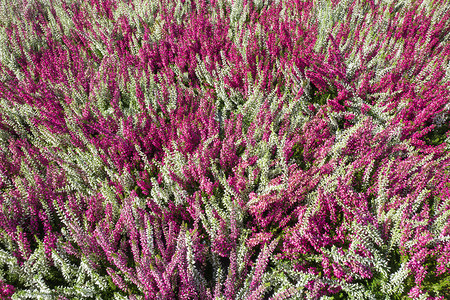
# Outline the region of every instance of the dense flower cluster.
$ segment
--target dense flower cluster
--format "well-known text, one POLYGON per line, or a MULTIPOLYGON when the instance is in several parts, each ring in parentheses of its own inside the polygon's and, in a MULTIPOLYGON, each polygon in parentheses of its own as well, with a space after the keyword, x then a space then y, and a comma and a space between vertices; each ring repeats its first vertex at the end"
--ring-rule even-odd
POLYGON ((24 0, 0 2, 0 299, 419 299, 442 300, 450 298, 450 4, 446 0, 410 1, 376 0, 311 1, 295 0, 24 0))

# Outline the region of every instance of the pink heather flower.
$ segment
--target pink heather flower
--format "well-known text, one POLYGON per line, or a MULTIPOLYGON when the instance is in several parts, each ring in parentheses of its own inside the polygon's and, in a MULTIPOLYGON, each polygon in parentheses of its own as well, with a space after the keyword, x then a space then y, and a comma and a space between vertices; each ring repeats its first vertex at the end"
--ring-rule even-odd
POLYGON ((13 295, 15 291, 15 287, 11 285, 7 284, 2 281, 0 281, 0 293, 1 299, 10 299, 9 297, 13 295))
POLYGON ((408 294, 408 296, 414 299, 417 298, 423 293, 421 289, 417 286, 413 287, 415 288, 412 288, 408 294))
POLYGON ((355 118, 354 114, 348 114, 350 115, 346 115, 343 117, 347 120, 353 120, 355 118))
POLYGON ((331 266, 329 258, 324 255, 323 254, 322 264, 323 270, 325 275, 329 278, 331 278, 332 274, 332 272, 330 266, 331 266))
POLYGON ((269 242, 273 235, 273 233, 260 232, 253 237, 251 238, 247 241, 248 245, 248 247, 253 247, 257 245, 263 245, 268 242, 269 242))
POLYGON ((56 238, 55 234, 54 234, 51 232, 47 232, 47 233, 44 238, 45 253, 47 257, 47 259, 50 259, 52 250, 56 248, 57 239, 56 238))
POLYGON ((361 112, 362 114, 366 114, 370 109, 370 106, 366 105, 368 104, 363 104, 361 108, 361 112))

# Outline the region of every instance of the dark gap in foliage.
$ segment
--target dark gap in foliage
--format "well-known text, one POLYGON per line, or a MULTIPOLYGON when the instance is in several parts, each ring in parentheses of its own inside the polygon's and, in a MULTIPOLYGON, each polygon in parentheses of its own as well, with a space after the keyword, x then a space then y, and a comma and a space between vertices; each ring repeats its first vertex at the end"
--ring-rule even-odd
POLYGON ((99 293, 101 297, 99 298, 104 299, 112 299, 114 298, 114 294, 118 294, 122 296, 128 296, 114 284, 111 277, 107 276, 106 278, 108 282, 108 288, 104 291, 100 291, 99 293))
POLYGON ((236 155, 239 157, 243 154, 245 150, 245 146, 241 145, 239 145, 236 151, 236 155))
POLYGON ((111 96, 111 92, 110 94, 109 90, 107 90, 101 94, 98 98, 97 96, 97 103, 96 103, 100 111, 104 112, 110 108, 111 106, 110 102, 111 96))
MULTIPOLYGON (((292 214, 293 212, 296 208, 289 208, 288 211, 286 215, 290 215, 290 219, 286 224, 283 230, 284 231, 288 229, 294 228, 297 224, 299 224, 298 216, 292 214)), ((281 234, 282 229, 278 229, 275 233, 275 238, 279 237, 278 236, 278 234, 281 234)), ((277 247, 281 244, 282 243, 280 243, 277 247)))
POLYGON ((194 195, 195 192, 199 190, 200 185, 197 181, 193 181, 188 183, 184 186, 186 186, 186 190, 187 192, 190 196, 194 195))
POLYGON ((272 213, 267 209, 263 212, 262 217, 264 219, 266 219, 268 217, 269 213, 272 213))
MULTIPOLYGON (((401 264, 406 261, 407 261, 408 258, 407 257, 402 255, 400 252, 399 248, 395 247, 392 252, 391 250, 388 254, 388 259, 389 263, 388 265, 391 271, 391 275, 394 271, 395 272, 401 268, 401 264)), ((411 275, 410 274, 407 278, 412 279, 411 275)))
POLYGON ((250 114, 247 113, 246 115, 245 113, 242 119, 242 124, 243 134, 247 134, 248 130, 249 129, 251 124, 253 120, 250 115, 250 114))
POLYGON ((143 189, 136 185, 135 185, 133 190, 134 190, 139 198, 145 199, 146 195, 143 193, 143 189))
POLYGON ((438 265, 436 257, 431 256, 427 256, 427 257, 423 265, 426 266, 428 271, 422 283, 423 288, 427 290, 429 294, 433 297, 444 296, 444 299, 450 299, 450 275, 444 272, 443 274, 437 275, 437 269, 438 265))
POLYGON ((438 197, 435 197, 431 192, 430 194, 426 200, 428 202, 429 208, 429 215, 430 219, 434 219, 436 206, 439 205, 438 197))
POLYGON ((274 289, 272 288, 266 295, 265 293, 263 300, 269 300, 272 296, 273 298, 274 293, 274 289))
POLYGON ((211 170, 209 170, 205 173, 205 177, 210 180, 211 183, 214 183, 216 181, 213 174, 211 170))
POLYGON ((284 87, 285 85, 283 80, 283 76, 281 74, 277 74, 275 78, 272 79, 272 84, 271 82, 270 90, 273 90, 278 87, 284 92, 284 87))
POLYGON ((131 101, 130 95, 127 94, 129 93, 121 92, 120 90, 120 107, 122 110, 125 109, 129 109, 130 103, 130 99, 131 101))
POLYGON ((299 167, 304 171, 307 171, 309 168, 305 162, 303 154, 304 149, 303 148, 301 144, 302 143, 297 143, 292 147, 293 153, 291 157, 291 161, 292 159, 297 165, 299 167))
POLYGON ((447 137, 447 133, 450 132, 450 123, 448 122, 441 126, 437 126, 431 131, 424 136, 423 139, 429 147, 430 146, 438 146, 443 143, 446 139, 447 137))
POLYGON ((293 278, 289 275, 284 272, 283 272, 286 278, 290 284, 295 286, 297 284, 297 280, 294 278, 293 278))
POLYGON ((408 186, 401 188, 399 191, 399 195, 404 198, 408 196, 411 192, 411 187, 409 186, 408 186))
POLYGON ((405 150, 396 150, 398 151, 394 151, 390 157, 392 157, 396 159, 400 157, 400 158, 405 159, 407 158, 407 153, 406 155, 405 150))
POLYGON ((25 133, 30 135, 33 136, 31 130, 30 131, 30 126, 28 122, 21 118, 20 117, 21 124, 24 128, 25 129, 25 133))
POLYGON ((179 299, 179 288, 177 288, 178 286, 177 284, 173 284, 172 286, 172 290, 174 294, 175 299, 179 299))
POLYGON ((375 295, 376 299, 383 299, 383 295, 384 295, 381 291, 381 283, 383 279, 383 275, 380 274, 382 273, 374 272, 374 274, 371 278, 367 279, 358 279, 353 281, 354 283, 358 283, 363 285, 369 288, 370 291, 375 295))
MULTIPOLYGON (((337 230, 344 224, 345 218, 344 212, 342 208, 339 206, 338 206, 335 208, 336 212, 336 221, 334 222, 329 222, 330 226, 331 224, 330 237, 333 238, 336 236, 337 236, 337 230)), ((332 245, 329 245, 330 249, 331 249, 332 245)))
POLYGON ((251 248, 250 253, 251 251, 251 256, 250 260, 253 262, 256 262, 258 257, 262 251, 263 250, 263 246, 261 247, 255 247, 251 248))
POLYGON ((26 285, 22 284, 17 273, 7 271, 10 269, 6 266, 8 265, 2 265, 1 270, 3 271, 5 282, 13 286, 18 290, 26 289, 26 285))
MULTIPOLYGON (((219 186, 214 188, 213 191, 213 195, 220 209, 226 211, 226 208, 222 201, 221 201, 223 197, 224 193, 224 191, 220 184, 219 185, 219 186)), ((202 192, 202 194, 203 202, 208 201, 209 197, 209 196, 206 192, 202 192)), ((201 206, 203 210, 204 209, 204 205, 202 204, 201 206)))
POLYGON ((213 189, 213 194, 217 200, 223 199, 222 198, 224 194, 224 190, 220 183, 219 186, 213 189))
MULTIPOLYGON (((180 86, 182 84, 185 88, 189 88, 190 87, 189 82, 187 79, 182 78, 174 77, 174 85, 176 85, 180 86)), ((182 73, 185 71, 181 70, 182 73)))
MULTIPOLYGON (((54 229, 58 230, 59 233, 64 226, 65 228, 65 224, 64 224, 62 219, 60 218, 56 212, 56 209, 54 209, 52 213, 52 218, 50 219, 50 223, 54 229)), ((64 197, 66 197, 66 194, 65 191, 63 195, 61 195, 63 199, 68 199, 64 197)))
POLYGON ((245 212, 243 218, 242 225, 243 223, 246 227, 246 229, 251 229, 254 225, 255 227, 255 221, 251 214, 250 214, 247 212, 245 212))
POLYGON ((339 130, 344 130, 348 127, 345 126, 345 119, 341 117, 340 116, 337 120, 337 126, 339 130))
MULTIPOLYGON (((28 238, 31 251, 33 251, 37 249, 38 248, 38 244, 35 238, 33 237, 30 238, 29 239, 28 238)), ((44 232, 43 226, 39 226, 39 227, 43 228, 39 230, 38 234, 38 238, 43 238, 45 234, 44 232)), ((26 231, 28 236, 32 236, 31 235, 27 229, 26 231)))
POLYGON ((352 186, 355 191, 359 193, 364 192, 365 192, 363 188, 363 181, 364 169, 362 169, 354 173, 353 177, 352 186))
MULTIPOLYGON (((71 254, 67 254, 66 252, 66 257, 69 262, 70 263, 74 265, 78 265, 80 263, 80 259, 78 259, 82 256, 79 254, 78 257, 74 255, 71 254)), ((80 251, 77 252, 80 253, 82 252, 80 251)))
MULTIPOLYGON (((283 215, 283 219, 289 216, 289 220, 283 228, 279 227, 281 226, 275 226, 278 224, 271 224, 270 229, 274 236, 272 237, 275 239, 279 237, 281 235, 283 239, 286 234, 286 232, 293 228, 298 224, 298 220, 297 215, 294 215, 294 211, 299 207, 296 205, 289 207, 283 215)), ((274 251, 274 255, 281 251, 282 247, 282 243, 280 241, 274 251)))
POLYGON ((235 175, 233 171, 233 166, 228 165, 230 166, 222 168, 226 179, 227 179, 234 176, 235 175))
POLYGON ((208 259, 207 261, 206 259, 206 264, 203 268, 203 272, 205 279, 209 282, 214 282, 214 268, 212 262, 208 259))
POLYGON ((62 273, 59 269, 54 266, 50 266, 50 271, 48 275, 44 277, 46 283, 51 290, 53 290, 57 287, 60 286, 64 286, 65 282, 66 282, 62 273))
POLYGON ((311 103, 316 104, 320 106, 326 105, 328 99, 333 99, 337 97, 337 92, 332 90, 329 90, 321 91, 311 82, 310 84, 311 88, 310 93, 312 100, 311 98, 311 103))
POLYGON ((143 292, 133 283, 131 282, 129 283, 128 284, 128 291, 129 295, 144 296, 143 292))
MULTIPOLYGON (((123 243, 125 244, 126 242, 127 246, 125 248, 124 255, 126 255, 127 259, 127 267, 129 267, 131 269, 136 269, 136 264, 134 260, 134 256, 131 250, 131 246, 129 245, 128 244, 128 239, 130 238, 124 235, 122 239, 121 240, 121 244, 123 243)), ((142 250, 140 249, 139 248, 139 244, 136 245, 139 250, 142 250)))
POLYGON ((219 208, 223 211, 227 211, 227 209, 224 204, 222 200, 221 202, 221 199, 217 199, 216 197, 217 201, 216 199, 219 208))
POLYGON ((373 202, 376 197, 375 196, 373 193, 370 193, 367 199, 367 202, 368 210, 374 213, 376 213, 374 209, 374 207, 373 202))
POLYGON ((375 162, 369 177, 369 186, 373 186, 374 185, 377 178, 374 176, 376 172, 377 172, 379 168, 381 163, 381 159, 377 159, 375 162))
POLYGON ((349 297, 347 292, 341 290, 339 293, 332 295, 333 299, 333 300, 350 299, 347 297, 349 297))
POLYGON ((224 270, 228 270, 228 269, 230 265, 230 261, 229 257, 223 257, 219 255, 219 260, 222 266, 223 271, 224 270))
POLYGON ((277 147, 278 146, 274 145, 271 150, 271 153, 270 160, 273 161, 276 159, 277 153, 277 147))

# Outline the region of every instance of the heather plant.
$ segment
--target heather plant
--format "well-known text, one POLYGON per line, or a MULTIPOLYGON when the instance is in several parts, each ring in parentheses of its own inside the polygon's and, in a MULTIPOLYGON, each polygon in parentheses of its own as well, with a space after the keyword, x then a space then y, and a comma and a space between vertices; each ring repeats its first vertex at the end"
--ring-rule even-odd
POLYGON ((6 299, 447 299, 450 295, 449 170, 449 5, 442 1, 212 1, 76 0, 0 2, 0 296, 6 299))

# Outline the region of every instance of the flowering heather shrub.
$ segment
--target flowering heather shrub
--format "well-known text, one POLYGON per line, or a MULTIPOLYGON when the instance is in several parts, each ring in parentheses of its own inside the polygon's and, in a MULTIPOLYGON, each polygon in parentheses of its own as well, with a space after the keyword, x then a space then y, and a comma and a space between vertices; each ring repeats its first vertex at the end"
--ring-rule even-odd
POLYGON ((450 299, 450 82, 450 4, 445 0, 413 1, 189 0, 170 1, 120 0, 22 0, 12 1, 0 0, 0 299, 450 299))

